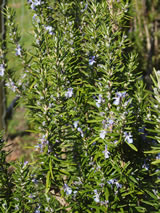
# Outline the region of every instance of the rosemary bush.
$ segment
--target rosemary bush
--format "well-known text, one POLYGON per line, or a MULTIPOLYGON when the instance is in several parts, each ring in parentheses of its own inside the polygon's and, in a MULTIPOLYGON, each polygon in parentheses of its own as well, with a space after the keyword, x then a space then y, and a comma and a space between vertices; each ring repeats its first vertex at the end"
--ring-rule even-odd
POLYGON ((155 131, 156 125, 154 115, 158 120, 158 114, 154 113, 150 101, 151 93, 146 90, 141 75, 137 70, 136 55, 128 51, 131 44, 124 31, 129 5, 122 1, 87 0, 83 1, 56 1, 29 0, 28 5, 33 13, 33 23, 34 29, 32 50, 26 50, 20 42, 20 34, 14 20, 15 14, 13 10, 6 8, 7 25, 8 31, 7 42, 11 43, 13 48, 4 50, 5 54, 9 51, 13 51, 21 62, 23 67, 20 77, 14 70, 9 70, 1 54, 1 67, 6 71, 0 74, 6 79, 6 85, 12 89, 20 98, 27 108, 28 118, 33 127, 32 131, 42 135, 35 149, 39 154, 35 163, 21 162, 11 165, 15 167, 9 177, 5 158, 1 158, 2 165, 6 165, 5 169, 0 170, 4 178, 0 183, 0 187, 9 188, 9 194, 4 194, 5 190, 1 190, 1 211, 6 212, 111 212, 128 212, 132 213, 141 212, 157 212, 159 208, 159 199, 157 189, 158 185, 157 178, 157 166, 152 162, 155 158, 155 153, 148 153, 152 146, 157 146, 158 140, 155 131), (8 176, 11 183, 12 187, 8 186, 8 176))

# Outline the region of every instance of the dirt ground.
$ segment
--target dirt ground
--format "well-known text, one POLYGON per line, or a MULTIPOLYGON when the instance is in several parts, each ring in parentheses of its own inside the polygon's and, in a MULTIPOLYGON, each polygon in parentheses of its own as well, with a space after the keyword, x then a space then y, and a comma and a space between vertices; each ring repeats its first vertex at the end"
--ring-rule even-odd
POLYGON ((29 160, 30 162, 33 158, 33 155, 34 147, 37 143, 38 139, 38 135, 28 132, 29 127, 25 118, 25 111, 23 107, 18 107, 15 111, 12 118, 8 123, 8 128, 6 138, 6 145, 5 150, 10 152, 8 156, 7 157, 7 161, 15 161, 21 158, 24 158, 24 160, 29 160))

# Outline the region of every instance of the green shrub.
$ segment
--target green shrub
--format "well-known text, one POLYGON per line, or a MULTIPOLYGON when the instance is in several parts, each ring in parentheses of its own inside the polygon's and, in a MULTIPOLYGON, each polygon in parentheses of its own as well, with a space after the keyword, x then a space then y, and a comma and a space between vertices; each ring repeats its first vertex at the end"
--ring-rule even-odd
POLYGON ((14 52, 21 61, 24 68, 20 77, 6 68, 5 76, 7 83, 20 97, 27 109, 28 117, 33 127, 33 131, 42 135, 35 149, 40 152, 37 160, 34 164, 22 162, 18 163, 12 175, 13 188, 9 197, 10 201, 3 199, 3 204, 13 212, 67 212, 128 212, 132 213, 141 212, 157 212, 159 208, 158 195, 154 193, 157 188, 157 176, 153 175, 157 169, 152 162, 155 155, 148 152, 154 143, 158 144, 155 132, 156 124, 152 118, 153 114, 149 100, 152 95, 146 90, 140 74, 137 70, 136 56, 127 50, 131 44, 124 32, 128 5, 121 1, 64 1, 30 1, 29 6, 33 11, 33 25, 34 29, 32 50, 27 52, 20 42, 20 36, 14 21, 14 12, 6 7, 6 11, 9 40, 15 47, 14 52), (33 181, 34 176, 36 177, 37 185, 33 181), (53 201, 47 203, 49 199, 53 201))

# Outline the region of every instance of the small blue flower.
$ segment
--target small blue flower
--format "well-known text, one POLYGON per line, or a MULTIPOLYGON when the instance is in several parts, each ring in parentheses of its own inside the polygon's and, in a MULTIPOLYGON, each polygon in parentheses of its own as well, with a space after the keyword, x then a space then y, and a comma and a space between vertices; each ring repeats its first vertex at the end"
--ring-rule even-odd
POLYGON ((107 145, 105 145, 105 150, 101 153, 104 153, 105 157, 105 159, 109 158, 109 154, 111 153, 107 150, 107 145))
POLYGON ((2 76, 4 76, 5 68, 3 64, 0 64, 0 76, 4 77, 2 76))
POLYGON ((107 129, 106 133, 108 131, 112 132, 112 130, 114 122, 113 120, 109 118, 110 119, 104 120, 102 122, 104 130, 105 129, 107 129))
POLYGON ((74 121, 73 125, 75 129, 76 128, 78 127, 78 125, 79 121, 74 121))
POLYGON ((54 34, 52 26, 47 26, 45 27, 46 31, 48 31, 50 35, 53 35, 54 34))
POLYGON ((33 197, 35 196, 31 193, 28 197, 31 199, 35 198, 33 197))
POLYGON ((119 105, 123 97, 124 98, 126 96, 126 92, 116 92, 116 97, 112 98, 116 100, 112 103, 115 105, 119 105))
POLYGON ((0 64, 0 76, 2 76, 3 78, 4 74, 5 69, 4 64, 0 64))
POLYGON ((26 165, 28 164, 28 161, 25 161, 23 165, 23 168, 27 166, 26 165))
POLYGON ((63 189, 64 187, 64 192, 68 195, 72 194, 72 189, 66 184, 65 183, 63 189))
POLYGON ((158 160, 160 159, 160 153, 158 153, 156 157, 157 161, 158 160))
POLYGON ((85 6, 85 8, 86 10, 88 6, 88 2, 85 6))
POLYGON ((38 151, 40 148, 40 152, 43 152, 43 145, 41 144, 37 144, 39 145, 33 146, 35 147, 35 151, 38 151))
POLYGON ((42 1, 41 3, 41 0, 29 0, 28 1, 31 5, 30 4, 31 8, 31 9, 35 10, 35 7, 41 5, 42 1))
POLYGON ((94 201, 97 203, 101 202, 100 201, 99 195, 97 191, 97 189, 95 189, 94 192, 95 193, 94 197, 94 201))
POLYGON ((101 130, 100 134, 100 138, 104 139, 106 134, 106 130, 101 130))
POLYGON ((124 132, 124 136, 126 141, 130 144, 134 143, 133 142, 133 138, 130 132, 128 133, 129 132, 124 132))
POLYGON ((81 137, 84 137, 84 134, 81 128, 79 127, 76 129, 81 133, 81 137))
POLYGON ((115 183, 117 187, 118 188, 122 188, 122 184, 118 183, 118 181, 115 181, 115 183))
POLYGON ((94 57, 93 55, 91 59, 89 59, 89 65, 91 65, 91 66, 97 61, 93 60, 95 59, 95 55, 94 57))
POLYGON ((144 159, 144 165, 143 163, 142 168, 147 169, 145 170, 149 170, 149 166, 144 159))
POLYGON ((32 181, 33 183, 38 184, 38 180, 35 178, 33 178, 32 181))
POLYGON ((115 181, 115 179, 111 179, 107 181, 107 183, 113 185, 115 181))
POLYGON ((14 83, 10 78, 9 80, 5 85, 8 87, 14 92, 18 89, 17 88, 14 83))
POLYGON ((49 142, 50 141, 46 140, 46 136, 44 135, 39 139, 40 141, 40 143, 35 146, 35 150, 38 151, 40 148, 40 152, 43 152, 43 148, 46 147, 44 146, 49 144, 49 142))
POLYGON ((73 88, 69 88, 67 92, 65 94, 66 98, 71 98, 73 94, 73 88))
POLYGON ((19 210, 19 205, 17 203, 15 206, 15 210, 19 210))
POLYGON ((18 43, 16 50, 15 48, 16 52, 16 56, 21 56, 21 52, 22 50, 20 45, 18 43))
POLYGON ((101 103, 103 102, 102 95, 100 93, 98 99, 96 99, 96 105, 99 109, 101 103))
POLYGON ((100 205, 106 205, 110 202, 107 200, 99 202, 102 204, 100 205))
POLYGON ((108 120, 108 124, 111 125, 115 124, 114 123, 114 121, 113 120, 109 118, 108 120))

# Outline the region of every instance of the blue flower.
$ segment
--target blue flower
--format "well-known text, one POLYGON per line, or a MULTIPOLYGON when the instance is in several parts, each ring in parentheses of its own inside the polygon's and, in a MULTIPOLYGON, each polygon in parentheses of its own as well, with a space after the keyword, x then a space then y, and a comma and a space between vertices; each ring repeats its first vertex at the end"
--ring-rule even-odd
POLYGON ((5 68, 3 64, 0 64, 0 76, 4 77, 2 76, 4 76, 5 68))
POLYGON ((8 87, 14 92, 18 89, 17 88, 14 83, 10 78, 8 82, 9 83, 4 84, 8 87))
POLYGON ((104 139, 106 134, 106 130, 101 130, 100 134, 100 138, 104 139))
POLYGON ((158 160, 160 159, 160 153, 158 153, 156 157, 157 161, 158 160))
POLYGON ((35 150, 38 151, 40 148, 40 152, 43 152, 43 147, 44 149, 45 145, 49 144, 49 142, 50 141, 46 140, 46 136, 44 135, 39 139, 40 141, 40 143, 35 146, 35 150))
POLYGON ((78 125, 79 121, 74 121, 73 125, 75 129, 76 128, 78 127, 78 125))
POLYGON ((111 153, 107 150, 107 145, 105 145, 105 150, 101 153, 104 153, 105 157, 105 159, 109 158, 109 154, 111 153))
POLYGON ((91 65, 91 66, 97 61, 93 60, 95 59, 95 55, 94 57, 93 55, 91 59, 89 59, 89 65, 91 65))
POLYGON ((124 98, 126 96, 126 92, 116 92, 116 97, 112 98, 115 99, 113 103, 115 105, 119 105, 123 97, 124 98))
POLYGON ((94 201, 97 203, 101 202, 100 201, 99 195, 97 191, 97 189, 95 189, 94 192, 95 193, 94 197, 94 201))
POLYGON ((38 14, 34 14, 32 18, 32 20, 38 23, 40 23, 40 20, 38 16, 36 15, 38 14))
POLYGON ((23 165, 23 168, 27 166, 26 165, 28 164, 28 161, 25 161, 23 165))
POLYGON ((18 43, 16 50, 15 48, 16 52, 16 56, 21 56, 21 52, 22 50, 20 45, 18 43))
POLYGON ((110 202, 107 200, 99 202, 102 204, 100 205, 106 205, 110 202))
POLYGON ((17 203, 15 206, 15 210, 19 210, 19 205, 17 203))
POLYGON ((81 133, 81 137, 84 137, 84 134, 81 128, 79 127, 76 129, 81 133))
POLYGON ((71 98, 73 94, 73 88, 69 88, 67 92, 65 94, 66 98, 71 98))
POLYGON ((98 99, 96 99, 96 105, 99 109, 101 103, 103 102, 102 95, 100 93, 98 99))
POLYGON ((114 122, 113 120, 109 118, 110 119, 104 120, 102 122, 104 130, 105 129, 109 129, 107 130, 112 131, 113 126, 114 122))
POLYGON ((64 187, 64 192, 68 195, 72 194, 72 189, 66 184, 65 183, 63 189, 64 187))
POLYGON ((41 0, 29 0, 28 1, 31 5, 30 4, 31 8, 31 9, 35 10, 35 7, 41 5, 42 1, 41 3, 41 0))
POLYGON ((38 184, 38 180, 35 178, 33 178, 32 181, 33 183, 38 184))
POLYGON ((34 199, 34 195, 31 193, 28 197, 32 199, 34 199))
POLYGON ((111 179, 107 181, 107 183, 113 185, 116 180, 115 179, 111 179))
POLYGON ((109 118, 108 120, 108 124, 111 125, 115 124, 114 123, 114 121, 113 120, 109 118))
POLYGON ((144 164, 142 165, 142 169, 143 168, 147 170, 149 170, 149 166, 146 162, 146 160, 144 160, 144 164))
POLYGON ((40 152, 43 152, 43 144, 39 144, 35 146, 33 147, 35 147, 35 151, 38 151, 40 148, 40 152))
POLYGON ((117 187, 118 188, 122 188, 122 184, 118 183, 118 181, 115 181, 115 183, 117 187))
POLYGON ((129 132, 124 132, 124 136, 126 141, 130 144, 134 143, 133 142, 133 138, 130 132, 128 133, 129 132))
POLYGON ((46 31, 48 31, 50 35, 53 35, 54 34, 52 26, 47 26, 45 27, 46 31))

